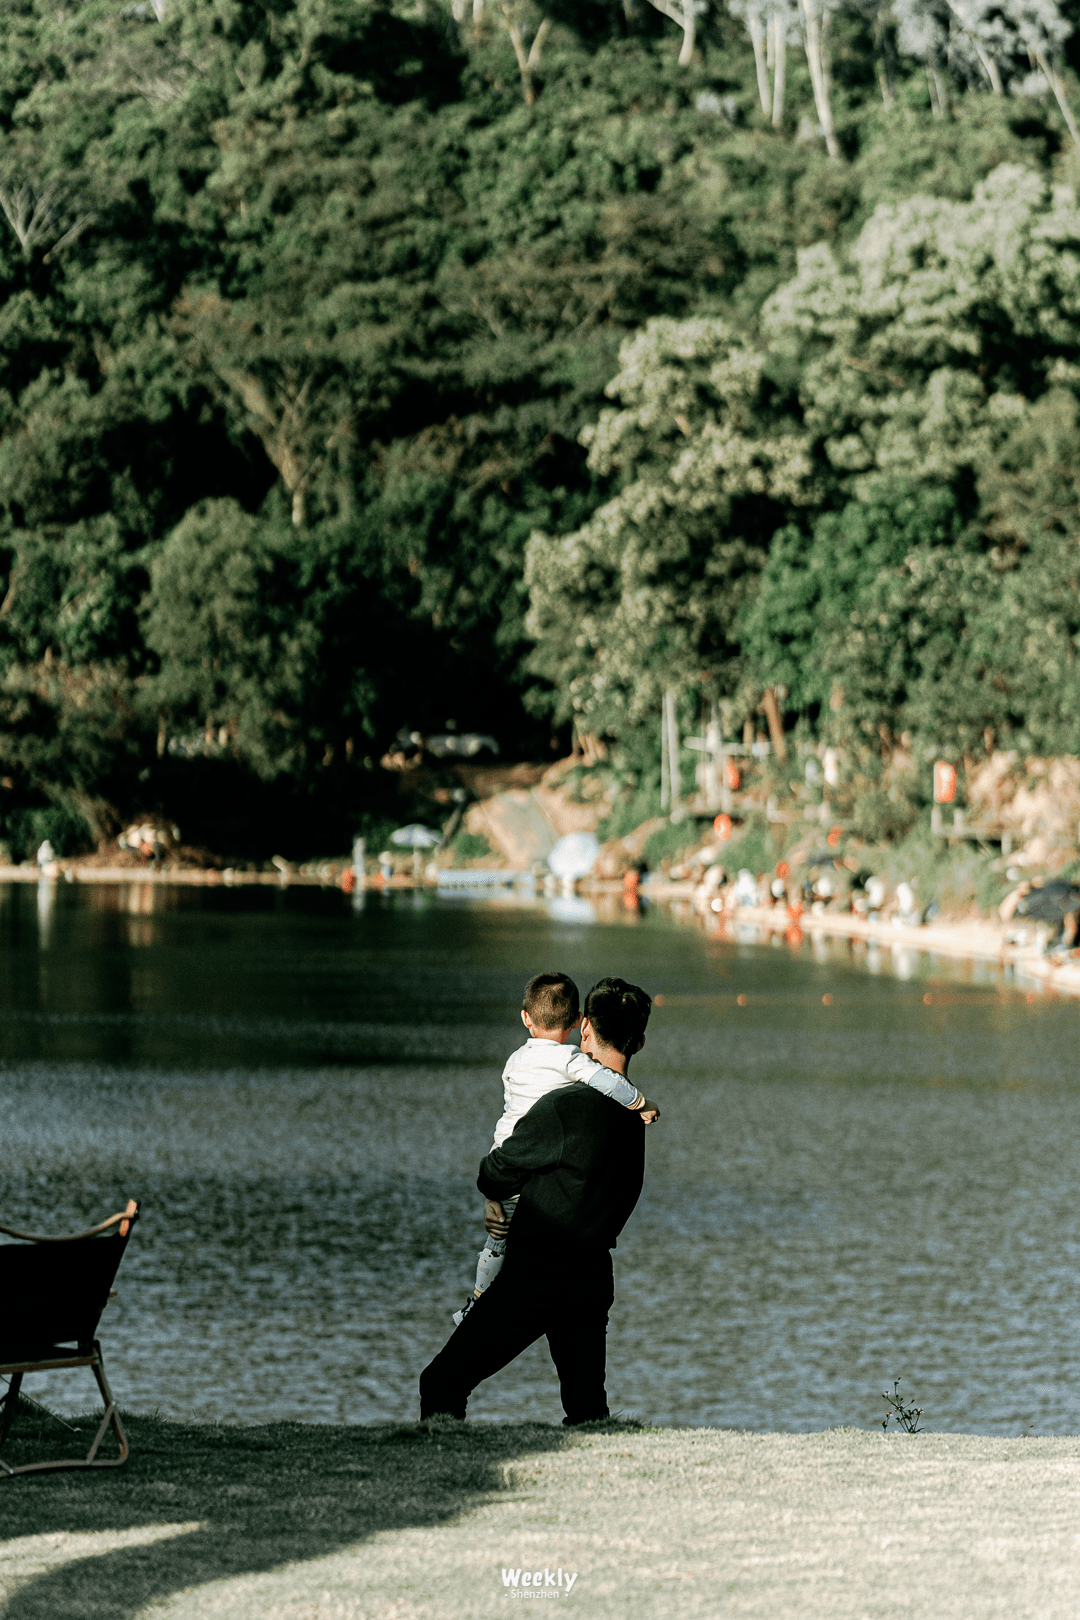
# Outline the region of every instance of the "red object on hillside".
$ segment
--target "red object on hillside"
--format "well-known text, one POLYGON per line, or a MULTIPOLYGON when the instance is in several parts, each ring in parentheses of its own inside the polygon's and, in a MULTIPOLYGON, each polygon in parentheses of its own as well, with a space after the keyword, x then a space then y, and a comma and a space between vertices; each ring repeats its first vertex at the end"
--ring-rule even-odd
POLYGON ((730 791, 738 791, 741 787, 741 771, 731 758, 726 758, 724 762, 726 783, 727 787, 730 791))
POLYGON ((733 830, 733 821, 725 812, 715 818, 713 828, 718 841, 723 842, 729 838, 733 830))
POLYGON ((843 835, 843 829, 838 826, 834 826, 830 831, 827 837, 827 842, 830 848, 837 848, 843 835))
POLYGON ((781 880, 784 880, 790 876, 790 867, 789 863, 785 861, 781 861, 776 867, 776 877, 781 880))
POLYGON ((933 776, 934 792, 934 801, 939 804, 950 804, 954 802, 956 797, 957 774, 954 766, 946 762, 939 761, 934 764, 933 776))

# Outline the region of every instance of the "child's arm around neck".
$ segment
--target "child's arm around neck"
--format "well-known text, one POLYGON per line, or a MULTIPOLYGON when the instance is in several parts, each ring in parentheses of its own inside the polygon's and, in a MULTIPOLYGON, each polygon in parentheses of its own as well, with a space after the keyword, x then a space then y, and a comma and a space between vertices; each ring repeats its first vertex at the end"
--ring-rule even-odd
MULTIPOLYGON (((586 1017, 581 1022, 581 1051, 596 1062, 626 1078, 631 1057, 645 1045, 644 1034, 631 1052, 624 1054, 615 1047, 600 1040, 595 1028, 586 1017)), ((636 1100, 629 1106, 641 1112, 644 1123, 653 1123, 659 1116, 659 1109, 638 1090, 636 1100)))
MULTIPOLYGON (((548 1040, 564 1046, 571 1033, 580 1026, 582 1032, 581 1051, 596 1063, 626 1079, 631 1054, 623 1054, 612 1046, 601 1042, 589 1021, 579 1016, 571 1025, 563 1028, 544 1028, 537 1026, 528 1013, 523 1010, 520 1015, 531 1039, 548 1040)), ((653 1123, 659 1116, 659 1111, 640 1091, 636 1091, 631 1100, 617 1099, 632 1110, 641 1112, 645 1123, 653 1123)), ((643 1038, 635 1051, 645 1043, 643 1038)))
MULTIPOLYGON (((588 1020, 584 1019, 581 1024, 582 1032, 581 1047, 582 1051, 599 1063, 625 1077, 628 1073, 630 1059, 633 1053, 625 1054, 600 1040, 595 1029, 588 1020)), ((640 1050, 640 1044, 635 1050, 640 1050)), ((645 1044, 642 1038, 641 1045, 645 1044)))

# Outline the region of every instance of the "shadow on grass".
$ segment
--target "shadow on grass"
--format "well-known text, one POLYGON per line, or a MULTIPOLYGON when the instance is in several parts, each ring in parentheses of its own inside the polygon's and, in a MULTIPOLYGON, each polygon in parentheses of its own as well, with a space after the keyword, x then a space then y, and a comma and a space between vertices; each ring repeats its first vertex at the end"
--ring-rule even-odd
MULTIPOLYGON (((141 1609, 184 1588, 320 1557, 379 1532, 441 1524, 512 1488, 506 1466, 513 1459, 574 1444, 574 1435, 546 1424, 473 1425, 438 1419, 430 1423, 341 1426, 288 1423, 246 1428, 124 1415, 131 1445, 130 1461, 115 1471, 24 1476, 0 1482, 0 1539, 67 1533, 132 1531, 144 1526, 201 1523, 201 1528, 147 1545, 107 1548, 35 1575, 15 1590, 0 1611, 4 1620, 127 1620, 141 1609)), ((70 1454, 74 1435, 23 1404, 4 1454, 12 1462, 70 1454)), ((604 1429, 637 1426, 605 1423, 604 1429)))

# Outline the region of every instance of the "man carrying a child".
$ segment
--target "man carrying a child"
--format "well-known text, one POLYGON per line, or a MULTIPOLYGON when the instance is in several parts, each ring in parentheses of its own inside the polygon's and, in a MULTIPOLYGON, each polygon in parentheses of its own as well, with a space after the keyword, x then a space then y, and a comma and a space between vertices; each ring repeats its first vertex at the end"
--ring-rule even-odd
MULTIPOLYGON (((631 1099, 620 1103, 609 1084, 584 1083, 567 1075, 517 1119, 510 1134, 483 1159, 477 1184, 485 1199, 485 1227, 499 1249, 505 1244, 505 1262, 463 1314, 456 1332, 420 1376, 421 1418, 443 1414, 464 1418, 470 1392, 545 1334, 557 1372, 567 1425, 608 1417, 605 1387, 606 1327, 614 1292, 611 1252, 640 1195, 644 1170, 644 1126, 658 1111, 624 1082, 630 1059, 643 1045, 652 1001, 644 991, 619 979, 604 979, 587 995, 581 1026, 581 1051, 622 1079, 631 1099), (514 1206, 510 1220, 503 1204, 514 1206)), ((577 1001, 577 990, 565 975, 540 975, 527 986, 526 1003, 537 980, 560 981, 577 1001)), ((539 1031, 539 1044, 565 1042, 567 1031, 539 1031)))

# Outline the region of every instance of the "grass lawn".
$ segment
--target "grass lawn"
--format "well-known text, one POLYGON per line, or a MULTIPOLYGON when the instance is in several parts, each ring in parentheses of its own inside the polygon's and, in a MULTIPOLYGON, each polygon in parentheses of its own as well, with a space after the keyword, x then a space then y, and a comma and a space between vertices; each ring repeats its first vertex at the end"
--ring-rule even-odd
MULTIPOLYGON (((0 1617, 4 1620, 126 1620, 135 1616, 268 1620, 466 1620, 554 1608, 589 1616, 759 1617, 763 1620, 955 1620, 1074 1620, 1080 1612, 1080 1439, 1013 1440, 853 1431, 794 1436, 652 1429, 614 1422, 571 1432, 536 1424, 273 1425, 246 1428, 129 1417, 132 1459, 120 1470, 0 1481, 0 1617), (504 1586, 503 1570, 540 1571, 541 1588, 504 1586), (545 1570, 564 1585, 543 1586, 545 1570)), ((75 1439, 26 1406, 4 1454, 15 1461, 75 1439)))

